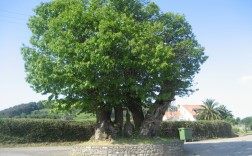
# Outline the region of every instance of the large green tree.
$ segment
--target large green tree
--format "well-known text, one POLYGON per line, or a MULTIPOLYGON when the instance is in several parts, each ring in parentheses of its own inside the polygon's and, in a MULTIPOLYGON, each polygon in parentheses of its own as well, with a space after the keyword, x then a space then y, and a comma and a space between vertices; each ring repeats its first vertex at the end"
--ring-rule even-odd
POLYGON ((252 116, 248 116, 250 117, 246 117, 241 120, 241 123, 244 124, 245 124, 245 126, 250 128, 251 131, 252 129, 252 116))
POLYGON ((171 13, 162 13, 156 4, 138 0, 55 0, 50 2, 42 3, 35 9, 35 15, 30 18, 28 25, 32 33, 29 46, 23 46, 22 50, 27 76, 27 80, 36 92, 49 95, 49 100, 54 100, 59 109, 78 109, 82 111, 97 113, 97 123, 105 127, 104 130, 108 131, 112 125, 111 118, 111 112, 113 108, 115 112, 115 119, 114 123, 118 127, 122 128, 123 120, 122 116, 123 108, 127 108, 131 112, 136 129, 139 130, 142 135, 149 136, 155 135, 165 111, 176 95, 182 96, 192 92, 193 79, 196 73, 200 70, 200 66, 207 58, 204 54, 202 48, 195 38, 190 25, 182 15, 171 13), (144 113, 143 108, 148 108, 147 113, 144 113))

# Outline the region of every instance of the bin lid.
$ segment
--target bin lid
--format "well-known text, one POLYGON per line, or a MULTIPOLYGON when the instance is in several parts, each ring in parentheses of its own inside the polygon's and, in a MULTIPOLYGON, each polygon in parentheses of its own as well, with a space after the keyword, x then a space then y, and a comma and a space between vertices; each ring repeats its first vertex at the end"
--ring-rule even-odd
POLYGON ((186 128, 182 127, 177 129, 182 130, 188 130, 186 129, 190 130, 193 128, 186 128))
POLYGON ((183 127, 182 127, 177 129, 180 129, 178 130, 187 129, 183 127))

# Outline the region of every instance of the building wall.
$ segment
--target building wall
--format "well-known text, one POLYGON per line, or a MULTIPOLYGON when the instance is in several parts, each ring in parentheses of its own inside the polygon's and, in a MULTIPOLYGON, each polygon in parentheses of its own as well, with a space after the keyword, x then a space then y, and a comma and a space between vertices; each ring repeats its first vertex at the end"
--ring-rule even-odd
POLYGON ((170 116, 169 118, 166 116, 163 117, 163 121, 168 121, 166 120, 173 121, 196 121, 196 120, 190 112, 191 111, 188 111, 185 107, 181 106, 179 106, 178 109, 180 115, 178 116, 170 116))
POLYGON ((180 106, 179 110, 181 113, 180 120, 191 121, 195 121, 196 120, 190 112, 182 106, 180 106))

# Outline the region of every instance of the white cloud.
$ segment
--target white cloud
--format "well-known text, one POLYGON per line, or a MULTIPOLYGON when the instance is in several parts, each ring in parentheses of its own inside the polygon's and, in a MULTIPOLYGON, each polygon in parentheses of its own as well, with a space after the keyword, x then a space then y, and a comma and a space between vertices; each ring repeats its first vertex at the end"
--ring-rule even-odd
POLYGON ((252 83, 252 75, 246 75, 248 76, 243 76, 240 78, 240 82, 248 84, 246 83, 252 83))

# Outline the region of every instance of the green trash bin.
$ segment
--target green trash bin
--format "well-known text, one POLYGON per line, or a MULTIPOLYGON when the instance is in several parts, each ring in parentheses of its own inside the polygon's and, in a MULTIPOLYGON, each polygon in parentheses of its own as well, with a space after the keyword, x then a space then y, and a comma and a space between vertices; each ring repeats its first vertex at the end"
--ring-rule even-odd
POLYGON ((180 128, 178 129, 179 131, 180 140, 187 141, 192 140, 192 129, 190 128, 180 128))

